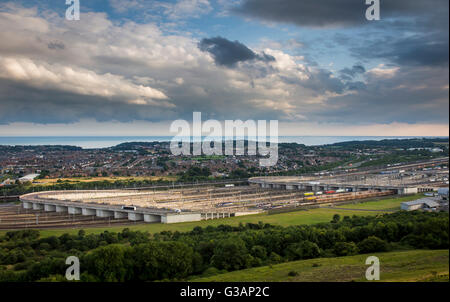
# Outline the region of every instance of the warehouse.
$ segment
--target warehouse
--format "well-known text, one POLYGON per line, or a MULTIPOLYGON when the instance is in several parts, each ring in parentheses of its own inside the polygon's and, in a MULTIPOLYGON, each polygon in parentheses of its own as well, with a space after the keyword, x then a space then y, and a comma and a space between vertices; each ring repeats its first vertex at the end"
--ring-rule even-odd
POLYGON ((407 202, 405 202, 401 203, 401 209, 404 210, 409 211, 422 209, 425 210, 436 210, 439 205, 434 199, 430 198, 423 198, 418 200, 407 202))

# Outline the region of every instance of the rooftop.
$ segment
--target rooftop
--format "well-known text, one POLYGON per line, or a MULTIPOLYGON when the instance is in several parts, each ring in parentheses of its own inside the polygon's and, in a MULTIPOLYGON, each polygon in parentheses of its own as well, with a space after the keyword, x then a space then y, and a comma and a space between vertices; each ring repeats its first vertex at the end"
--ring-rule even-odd
POLYGON ((431 208, 439 206, 439 203, 436 202, 436 199, 430 198, 424 198, 413 201, 405 202, 401 203, 404 205, 410 206, 414 205, 425 204, 429 207, 431 208))

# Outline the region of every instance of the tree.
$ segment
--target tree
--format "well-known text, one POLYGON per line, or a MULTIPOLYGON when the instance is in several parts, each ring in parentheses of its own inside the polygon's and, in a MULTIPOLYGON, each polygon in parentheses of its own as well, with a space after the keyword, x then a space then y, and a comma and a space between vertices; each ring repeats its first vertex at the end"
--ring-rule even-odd
POLYGON ((269 257, 270 262, 273 263, 281 263, 282 261, 282 257, 276 253, 275 252, 271 252, 270 256, 269 257))
POLYGON ((338 223, 340 220, 340 215, 339 214, 335 214, 333 217, 332 221, 330 222, 334 223, 338 223))
POLYGON ((217 245, 214 250, 214 254, 211 261, 213 265, 219 269, 224 269, 228 271, 237 270, 249 267, 251 261, 251 257, 248 252, 244 242, 239 238, 237 239, 230 238, 223 240, 219 241, 217 245))
POLYGON ((265 260, 267 257, 267 253, 266 249, 262 246, 258 245, 256 245, 251 248, 251 255, 254 257, 256 257, 262 260, 265 260))
POLYGON ((86 256, 83 262, 83 266, 87 268, 88 272, 93 275, 98 277, 100 281, 107 282, 122 282, 127 280, 128 260, 125 255, 129 248, 122 245, 114 244, 101 247, 94 250, 86 256))
POLYGON ((285 252, 285 253, 287 257, 290 261, 302 259, 307 259, 319 257, 321 253, 319 246, 315 243, 306 240, 298 243, 294 243, 289 245, 288 246, 285 252))
POLYGON ((344 256, 353 255, 357 254, 359 250, 357 246, 354 242, 337 242, 334 247, 333 250, 334 254, 338 256, 344 256))
POLYGON ((361 253, 382 252, 387 251, 388 249, 388 243, 385 241, 375 236, 371 236, 361 241, 358 245, 358 247, 361 253))
POLYGON ((150 281, 166 279, 181 278, 186 277, 194 271, 193 264, 200 265, 197 261, 202 261, 196 257, 195 260, 193 250, 185 244, 180 242, 151 242, 137 245, 130 251, 128 257, 133 260, 133 280, 146 281, 150 281))

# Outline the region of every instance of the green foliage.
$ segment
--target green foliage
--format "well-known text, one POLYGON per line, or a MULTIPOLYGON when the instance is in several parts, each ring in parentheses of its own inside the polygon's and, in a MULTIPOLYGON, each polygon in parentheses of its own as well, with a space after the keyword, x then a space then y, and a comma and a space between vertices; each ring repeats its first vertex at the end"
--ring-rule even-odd
POLYGON ((176 279, 185 277, 192 273, 194 257, 193 250, 185 244, 178 242, 152 242, 138 245, 131 249, 128 255, 129 259, 132 259, 132 267, 133 275, 129 278, 133 280, 146 281, 168 279, 176 279))
POLYGON ((375 236, 371 236, 361 241, 358 245, 358 249, 359 249, 361 253, 384 252, 388 250, 388 243, 385 241, 375 236))
POLYGON ((129 252, 129 248, 122 245, 113 244, 108 246, 100 247, 87 254, 82 263, 83 267, 89 272, 92 272, 100 281, 107 282, 121 282, 127 280, 128 267, 130 259, 125 256, 129 252))
POLYGON ((334 247, 333 250, 334 254, 338 256, 348 256, 357 254, 359 251, 358 247, 357 246, 354 242, 337 242, 334 247))
POLYGON ((330 222, 334 223, 338 223, 340 220, 340 215, 339 214, 335 214, 333 217, 332 221, 330 222))
POLYGON ((180 181, 187 181, 206 180, 211 174, 210 169, 206 167, 202 168, 196 166, 192 166, 186 171, 181 173, 180 176, 180 181))
POLYGON ((35 230, 22 230, 18 231, 13 231, 7 232, 5 236, 7 240, 14 240, 12 241, 19 240, 29 239, 31 240, 35 239, 39 237, 39 231, 35 230))
POLYGON ((276 264, 277 263, 281 263, 283 260, 281 256, 274 252, 271 252, 269 257, 270 261, 270 263, 276 264))
POLYGON ((228 271, 237 270, 248 267, 252 259, 245 245, 244 241, 238 238, 231 238, 219 242, 214 249, 214 253, 211 259, 212 264, 219 269, 224 269, 228 271))
POLYGON ((447 213, 403 212, 366 217, 354 216, 309 226, 305 225, 284 227, 260 223, 250 223, 233 226, 227 225, 199 227, 185 233, 166 231, 151 236, 147 233, 126 229, 118 233, 105 231, 99 234, 87 234, 81 230, 75 235, 64 234, 58 237, 39 238, 39 232, 30 230, 7 232, 0 240, 0 281, 60 281, 67 267, 65 258, 74 254, 80 258, 82 270, 81 281, 133 281, 184 280, 194 275, 213 275, 220 271, 232 271, 247 268, 310 258, 342 256, 386 251, 393 248, 397 250, 414 249, 449 249, 449 217, 447 213))
POLYGON ((298 243, 293 243, 289 245, 288 246, 285 253, 288 260, 291 261, 303 259, 307 259, 319 257, 321 253, 319 246, 315 243, 306 240, 298 243))

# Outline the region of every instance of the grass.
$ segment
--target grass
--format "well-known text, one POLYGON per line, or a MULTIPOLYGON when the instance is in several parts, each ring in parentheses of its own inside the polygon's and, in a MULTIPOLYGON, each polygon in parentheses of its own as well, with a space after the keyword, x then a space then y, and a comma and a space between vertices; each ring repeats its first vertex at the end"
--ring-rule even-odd
MULTIPOLYGON (((185 232, 190 231, 195 227, 217 226, 222 224, 233 225, 239 225, 239 223, 257 223, 260 221, 271 224, 283 226, 298 225, 308 225, 331 221, 334 215, 338 213, 341 217, 354 215, 361 216, 380 215, 386 210, 400 209, 400 202, 421 198, 421 194, 416 195, 392 198, 392 197, 375 201, 367 201, 357 204, 349 204, 331 208, 331 207, 306 210, 270 215, 264 213, 259 214, 196 222, 187 222, 172 224, 163 224, 159 223, 149 224, 140 224, 124 226, 103 227, 91 228, 83 228, 88 234, 92 233, 96 234, 101 233, 105 230, 116 232, 122 231, 126 227, 135 231, 139 230, 151 233, 157 233, 163 231, 174 231, 185 232), (376 212, 365 211, 370 209, 379 210, 376 212), (346 210, 339 208, 351 208, 356 210, 346 210)), ((41 230, 41 237, 55 236, 59 236, 65 233, 74 234, 78 232, 79 228, 64 228, 60 229, 45 229, 41 230)), ((7 231, 0 231, 1 236, 7 231)))
POLYGON ((416 195, 405 196, 394 198, 390 198, 377 200, 373 200, 367 201, 360 203, 355 203, 338 206, 336 208, 347 208, 363 210, 387 210, 385 211, 394 210, 399 210, 401 203, 418 199, 423 197, 423 194, 414 194, 416 195))
MULTIPOLYGON (((308 282, 367 281, 365 278, 365 271, 369 266, 364 264, 367 257, 373 255, 357 255, 352 256, 303 260, 237 271, 206 277, 197 278, 189 281, 202 282, 284 282, 308 282)), ((380 281, 410 282, 421 281, 449 281, 449 250, 412 250, 410 251, 402 251, 382 253, 374 253, 373 256, 377 256, 380 261, 380 281)))

